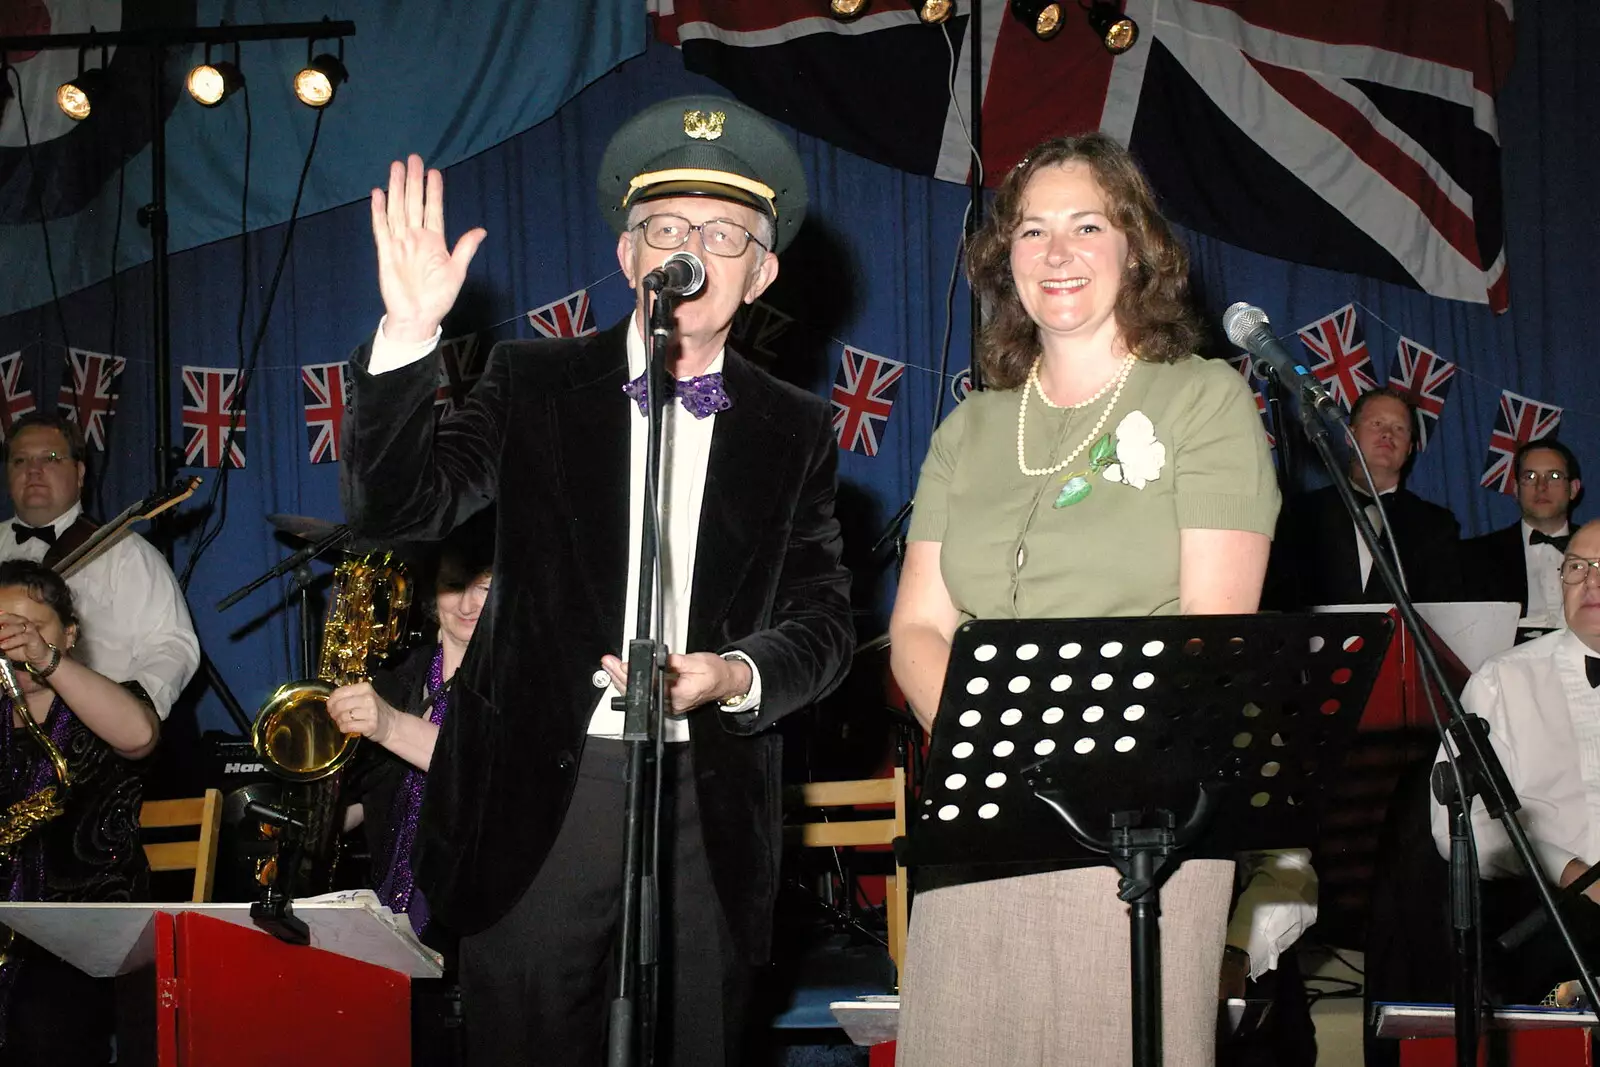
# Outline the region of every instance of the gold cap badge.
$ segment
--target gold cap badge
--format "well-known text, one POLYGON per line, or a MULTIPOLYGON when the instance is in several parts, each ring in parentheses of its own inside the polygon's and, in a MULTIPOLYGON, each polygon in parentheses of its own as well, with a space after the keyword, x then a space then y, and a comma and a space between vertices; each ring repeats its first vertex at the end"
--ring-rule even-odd
POLYGON ((725 113, 721 111, 705 112, 698 110, 689 110, 684 112, 684 132, 690 138, 710 140, 718 139, 722 135, 725 119, 725 113))

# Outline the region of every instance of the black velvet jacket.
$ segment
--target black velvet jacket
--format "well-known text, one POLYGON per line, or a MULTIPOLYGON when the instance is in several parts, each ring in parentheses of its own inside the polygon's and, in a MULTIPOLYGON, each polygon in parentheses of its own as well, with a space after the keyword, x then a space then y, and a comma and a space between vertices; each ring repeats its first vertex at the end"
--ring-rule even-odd
MULTIPOLYGON (((494 584, 454 688, 454 700, 431 765, 418 840, 417 879, 440 918, 458 931, 473 933, 501 918, 523 894, 552 845, 571 795, 597 691, 590 680, 603 654, 619 652, 627 568, 629 439, 625 321, 603 333, 577 339, 501 343, 462 410, 434 428, 437 355, 379 376, 366 373, 369 347, 352 357, 352 403, 344 424, 343 498, 348 522, 365 536, 436 539, 492 501, 498 501, 494 584)), ((847 669, 853 637, 839 525, 834 515, 837 458, 828 405, 819 398, 778 381, 729 351, 723 385, 734 406, 718 415, 710 451, 694 577, 688 651, 744 651, 760 668, 763 700, 757 712, 737 717, 713 707, 690 713, 699 801, 709 867, 736 940, 753 960, 766 956, 780 854, 780 739, 768 727, 835 688, 847 669)))

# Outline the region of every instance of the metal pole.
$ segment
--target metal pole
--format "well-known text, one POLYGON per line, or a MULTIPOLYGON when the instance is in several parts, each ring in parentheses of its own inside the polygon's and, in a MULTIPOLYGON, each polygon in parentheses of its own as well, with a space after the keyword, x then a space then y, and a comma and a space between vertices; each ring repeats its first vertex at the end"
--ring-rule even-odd
MULTIPOLYGON (((168 259, 168 218, 166 206, 166 145, 162 96, 166 48, 159 45, 151 49, 151 201, 141 213, 141 221, 149 228, 152 248, 152 293, 155 427, 155 485, 166 486, 172 481, 170 446, 170 271, 168 259)), ((169 560, 173 554, 168 522, 163 518, 157 521, 155 543, 169 560)))
MULTIPOLYGON (((984 78, 983 73, 982 20, 983 0, 974 0, 968 22, 969 42, 969 131, 971 139, 972 159, 969 168, 969 183, 970 201, 965 239, 969 250, 983 218, 982 187, 982 109, 984 78)), ((978 295, 969 285, 970 316, 969 363, 972 388, 978 390, 984 388, 978 357, 978 342, 981 320, 981 307, 978 295)))

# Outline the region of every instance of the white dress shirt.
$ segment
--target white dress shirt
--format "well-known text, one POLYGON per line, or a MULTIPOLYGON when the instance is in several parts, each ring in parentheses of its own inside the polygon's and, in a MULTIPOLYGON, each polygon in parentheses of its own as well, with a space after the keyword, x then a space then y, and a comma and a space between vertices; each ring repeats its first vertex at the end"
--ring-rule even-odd
MULTIPOLYGON (((1461 699, 1466 711, 1489 721, 1491 745, 1503 763, 1510 783, 1522 803, 1521 818, 1541 867, 1555 880, 1573 858, 1589 864, 1600 858, 1600 691, 1589 686, 1584 660, 1591 651, 1569 629, 1561 629, 1492 657, 1470 680, 1461 699)), ((1486 814, 1480 800, 1471 809, 1482 877, 1506 877, 1524 873, 1501 825, 1486 814)), ((1432 832, 1441 856, 1449 857, 1449 828, 1447 811, 1433 800, 1432 832)))
POLYGON ((1279 849, 1241 853, 1236 856, 1241 892, 1228 925, 1226 944, 1247 951, 1250 957, 1250 979, 1255 980, 1276 967, 1282 953, 1290 948, 1316 920, 1318 912, 1318 882, 1308 849, 1279 849))
MULTIPOLYGON (((1361 586, 1364 590, 1368 583, 1373 565, 1373 557, 1360 533, 1359 528, 1352 518, 1352 531, 1356 540, 1361 580, 1361 586)), ((1382 514, 1374 503, 1366 503, 1363 508, 1376 533, 1381 537, 1386 533, 1382 518, 1382 514)), ((1356 488, 1357 500, 1372 500, 1371 494, 1356 488)), ((1380 491, 1379 496, 1392 495, 1398 486, 1380 491)), ((1391 538, 1390 545, 1393 552, 1393 543, 1391 538)), ((1406 576, 1404 580, 1408 582, 1410 577, 1406 576)))
MULTIPOLYGON (((80 621, 80 637, 75 653, 77 659, 113 681, 138 681, 148 694, 158 715, 165 720, 177 698, 198 667, 200 650, 183 594, 165 558, 140 535, 130 532, 67 580, 80 621)), ((11 521, 0 532, 0 559, 42 560, 50 547, 36 537, 19 544, 11 521)), ((51 523, 59 537, 77 520, 83 508, 76 504, 51 523)))
MULTIPOLYGON (((675 399, 664 407, 660 458, 663 508, 662 524, 667 546, 660 591, 665 629, 663 639, 669 652, 699 651, 686 648, 697 543, 711 441, 717 415, 695 420, 675 399)), ((643 495, 640 490, 646 463, 648 424, 635 401, 619 390, 615 402, 628 404, 630 412, 630 482, 626 601, 616 654, 623 657, 635 632, 639 583, 639 559, 643 525, 643 495)), ((379 375, 429 355, 443 334, 438 330, 432 340, 413 344, 393 343, 384 336, 381 321, 372 346, 368 372, 379 375)), ((625 713, 612 707, 612 700, 622 695, 596 663, 594 677, 604 684, 595 705, 588 731, 591 736, 621 738, 625 713)), ((647 359, 643 338, 637 327, 627 331, 628 372, 631 379, 643 373, 647 359)), ((736 650, 726 654, 749 665, 752 679, 748 695, 737 710, 743 713, 757 709, 760 701, 760 675, 754 661, 736 650)), ((666 718, 663 739, 668 742, 688 741, 690 734, 688 718, 666 718)), ((725 351, 718 353, 703 373, 721 372, 725 362, 725 351)))
MULTIPOLYGON (((1564 554, 1548 543, 1533 545, 1529 539, 1534 529, 1524 520, 1520 527, 1527 579, 1527 610, 1519 625, 1527 627, 1560 627, 1564 625, 1564 609, 1559 570, 1564 554)), ((1567 536, 1572 532, 1566 523, 1554 536, 1567 536)))

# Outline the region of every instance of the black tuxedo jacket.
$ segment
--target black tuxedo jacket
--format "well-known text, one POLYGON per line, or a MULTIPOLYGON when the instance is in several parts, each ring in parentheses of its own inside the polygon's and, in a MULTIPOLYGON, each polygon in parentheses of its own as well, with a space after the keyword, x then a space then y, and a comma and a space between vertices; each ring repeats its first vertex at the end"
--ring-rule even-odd
MULTIPOLYGON (((498 502, 493 586, 462 666, 431 765, 415 854, 417 879, 438 916, 457 932, 475 933, 504 916, 526 890, 553 843, 572 793, 597 692, 591 680, 602 654, 620 652, 628 558, 629 436, 625 321, 586 338, 499 343, 463 409, 436 426, 433 412, 439 354, 381 375, 367 373, 368 345, 352 357, 352 403, 344 423, 343 496, 348 522, 365 536, 434 540, 491 502, 498 502)), ((780 738, 769 726, 834 689, 847 670, 854 638, 839 527, 834 512, 837 459, 829 409, 822 399, 778 381, 729 351, 723 385, 734 406, 718 415, 709 454, 688 633, 688 651, 742 650, 758 665, 763 686, 760 709, 739 717, 712 706, 690 713, 697 790, 708 862, 734 936, 752 960, 766 955, 780 855, 780 738)))
MULTIPOLYGON (((1355 528, 1335 489, 1331 486, 1289 499, 1282 510, 1271 556, 1264 605, 1280 610, 1299 610, 1315 605, 1345 603, 1382 603, 1392 600, 1375 569, 1366 587, 1362 587, 1355 528)), ((1449 510, 1420 498, 1403 487, 1383 499, 1400 551, 1400 558, 1413 599, 1420 602, 1460 600, 1463 595, 1458 521, 1449 510)))
POLYGON ((1522 615, 1526 615, 1528 594, 1527 568, 1521 520, 1511 526, 1462 542, 1463 574, 1468 599, 1488 601, 1514 601, 1520 605, 1522 615))

